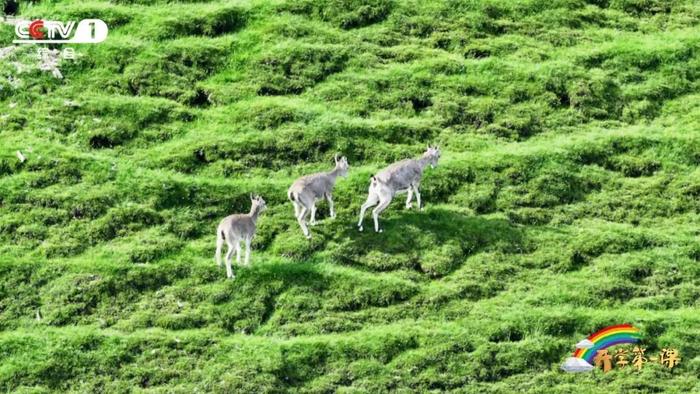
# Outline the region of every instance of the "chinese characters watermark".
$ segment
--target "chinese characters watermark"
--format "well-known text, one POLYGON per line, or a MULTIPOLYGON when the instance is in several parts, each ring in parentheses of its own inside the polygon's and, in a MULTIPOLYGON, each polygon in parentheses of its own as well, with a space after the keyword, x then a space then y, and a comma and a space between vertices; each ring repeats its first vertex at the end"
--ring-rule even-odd
MULTIPOLYGON (((676 348, 665 348, 660 351, 658 357, 645 357, 645 353, 646 349, 636 345, 631 351, 631 366, 639 371, 649 362, 656 362, 665 368, 672 369, 678 366, 681 360, 680 354, 676 348)), ((605 374, 613 369, 613 363, 617 369, 623 369, 630 364, 630 353, 628 349, 617 349, 614 355, 609 354, 607 349, 599 350, 593 360, 596 368, 601 368, 605 374)))

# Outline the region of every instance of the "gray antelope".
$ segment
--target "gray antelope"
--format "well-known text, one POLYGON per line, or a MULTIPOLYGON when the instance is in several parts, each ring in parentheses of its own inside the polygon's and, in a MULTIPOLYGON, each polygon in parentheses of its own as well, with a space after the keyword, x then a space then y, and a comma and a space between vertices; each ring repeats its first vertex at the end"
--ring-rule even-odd
POLYGON ((437 164, 440 154, 438 147, 434 147, 428 146, 426 152, 418 159, 407 159, 392 164, 371 177, 368 198, 361 208, 358 225, 359 231, 363 230, 363 222, 366 210, 370 207, 377 205, 372 212, 374 223, 375 232, 383 232, 379 227, 378 217, 381 212, 385 210, 397 193, 407 192, 406 208, 410 209, 412 205, 411 201, 415 193, 418 209, 422 209, 419 188, 422 175, 426 166, 430 165, 433 169, 437 164))
POLYGON ((222 248, 225 241, 228 245, 228 250, 225 258, 227 275, 228 278, 235 278, 231 266, 232 255, 235 249, 237 262, 240 265, 241 255, 241 247, 240 242, 244 241, 246 246, 245 261, 246 266, 250 266, 250 246, 256 231, 256 223, 259 216, 266 208, 266 204, 262 197, 251 195, 251 208, 249 214, 237 214, 231 215, 223 219, 218 226, 217 231, 217 245, 215 258, 218 265, 222 266, 221 256, 222 248))
POLYGON ((332 197, 332 193, 338 176, 346 177, 349 167, 347 158, 343 156, 339 160, 337 153, 334 158, 335 166, 334 170, 304 176, 296 180, 291 186, 288 191, 288 197, 294 206, 295 216, 306 238, 311 238, 311 236, 306 221, 306 217, 310 212, 310 225, 316 225, 316 201, 325 198, 328 202, 330 210, 330 217, 335 219, 335 212, 332 197))

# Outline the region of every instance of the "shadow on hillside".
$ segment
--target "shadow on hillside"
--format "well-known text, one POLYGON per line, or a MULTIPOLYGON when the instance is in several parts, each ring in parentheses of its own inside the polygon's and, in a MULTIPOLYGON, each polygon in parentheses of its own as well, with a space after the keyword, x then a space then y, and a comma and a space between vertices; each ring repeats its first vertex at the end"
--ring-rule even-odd
MULTIPOLYGON (((344 218, 330 223, 317 233, 312 242, 295 233, 284 240, 285 248, 310 256, 320 253, 336 262, 369 271, 413 270, 431 277, 448 275, 459 267, 469 255, 482 251, 499 251, 505 253, 521 253, 525 247, 521 230, 506 220, 467 215, 456 211, 435 207, 424 211, 392 209, 380 222, 385 232, 375 233, 371 227, 371 221, 366 222, 365 231, 361 232, 344 218)), ((283 261, 254 264, 249 268, 237 268, 235 281, 228 281, 212 297, 216 318, 222 327, 232 332, 253 333, 262 328, 274 317, 275 325, 312 319, 313 313, 320 308, 319 300, 327 296, 338 284, 335 277, 322 273, 316 263, 301 258, 295 262, 283 261), (284 310, 279 309, 280 303, 286 305, 284 310)), ((394 298, 404 300, 411 295, 395 289, 384 293, 379 288, 359 282, 348 287, 355 290, 368 285, 363 291, 349 292, 347 296, 337 294, 333 296, 342 308, 355 307, 354 302, 373 304, 372 300, 354 299, 367 294, 378 299, 394 298)), ((283 249, 278 245, 272 249, 283 249)))
POLYGON ((320 294, 329 288, 332 279, 320 273, 315 265, 310 263, 298 263, 278 262, 280 263, 254 264, 249 268, 235 268, 236 279, 227 281, 222 289, 212 296, 212 301, 216 306, 216 314, 221 325, 229 331, 248 333, 254 332, 268 321, 275 311, 275 306, 278 296, 293 288, 303 288, 304 292, 310 294, 320 294))
POLYGON ((463 213, 442 208, 430 208, 424 211, 409 210, 398 210, 390 208, 388 215, 380 219, 381 234, 374 232, 372 219, 365 220, 363 232, 358 231, 356 227, 345 227, 338 239, 342 240, 338 249, 333 252, 334 258, 342 263, 363 266, 372 270, 383 271, 404 268, 415 269, 429 274, 435 268, 434 276, 441 276, 454 270, 467 256, 480 251, 499 251, 505 253, 520 253, 525 250, 523 236, 519 229, 506 220, 467 215, 463 213), (425 268, 440 263, 441 267, 425 268))

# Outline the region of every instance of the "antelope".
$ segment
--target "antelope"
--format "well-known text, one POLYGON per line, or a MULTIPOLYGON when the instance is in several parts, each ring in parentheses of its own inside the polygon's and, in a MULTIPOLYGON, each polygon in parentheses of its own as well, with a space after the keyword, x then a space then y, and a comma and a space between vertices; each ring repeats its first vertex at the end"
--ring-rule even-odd
POLYGON ((259 196, 250 194, 251 208, 249 214, 236 214, 228 216, 221 221, 217 228, 217 245, 215 258, 219 267, 222 267, 221 253, 224 242, 228 243, 228 250, 225 259, 226 264, 227 278, 235 278, 231 265, 232 255, 235 249, 236 254, 237 264, 240 264, 241 258, 241 249, 240 242, 245 241, 246 248, 245 255, 245 265, 250 267, 250 246, 256 231, 256 223, 259 216, 266 208, 266 204, 263 198, 259 196))
POLYGON ((368 197, 365 203, 361 207, 360 216, 358 224, 359 231, 363 231, 363 222, 365 213, 368 208, 377 205, 372 212, 374 223, 375 232, 383 232, 379 227, 378 215, 387 208, 394 196, 398 193, 407 192, 406 209, 412 208, 412 199, 414 193, 417 201, 418 209, 422 210, 419 188, 423 171, 428 164, 433 168, 437 165, 440 154, 440 148, 428 146, 426 152, 418 159, 408 159, 397 162, 383 169, 371 178, 368 197))
POLYGON ((330 210, 330 217, 335 218, 334 204, 332 198, 332 193, 338 176, 347 177, 349 165, 346 157, 344 156, 339 159, 337 154, 334 156, 335 166, 334 170, 304 176, 296 180, 288 190, 288 198, 293 203, 295 215, 305 237, 310 240, 311 236, 306 221, 306 216, 310 213, 310 223, 312 226, 316 224, 316 201, 325 198, 328 202, 330 210))

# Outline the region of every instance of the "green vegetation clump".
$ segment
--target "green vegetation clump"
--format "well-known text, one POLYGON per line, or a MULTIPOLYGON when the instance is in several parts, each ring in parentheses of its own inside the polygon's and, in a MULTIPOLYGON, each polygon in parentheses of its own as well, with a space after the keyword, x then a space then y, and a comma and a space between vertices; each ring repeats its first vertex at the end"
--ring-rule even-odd
MULTIPOLYGON (((279 1, 60 0, 26 2, 0 1, 4 11, 24 17, 64 20, 102 18, 111 28, 106 42, 76 47, 79 58, 60 62, 62 80, 38 68, 30 47, 18 48, 0 61, 0 389, 9 392, 455 392, 492 393, 697 392, 700 388, 700 248, 697 241, 700 206, 700 32, 700 5, 690 0, 461 1, 369 0, 279 1), (623 322, 639 327, 649 358, 667 347, 679 349, 682 363, 671 371, 649 362, 641 372, 630 370, 572 375, 558 369, 579 340, 603 327, 623 322), (357 232, 356 222, 371 176, 390 162, 420 155, 428 144, 441 146, 440 165, 426 170, 420 187, 425 210, 405 209, 401 194, 382 215, 383 233, 357 232), (260 219, 250 267, 237 267, 233 282, 214 262, 215 227, 224 216, 249 210, 249 193, 262 194, 269 206, 260 219), (336 152, 349 157, 349 176, 338 180, 334 195, 337 219, 330 219, 327 204, 320 202, 311 241, 303 237, 285 192, 297 176, 330 169, 336 152)), ((13 27, 1 25, 0 47, 12 45, 13 27)))

